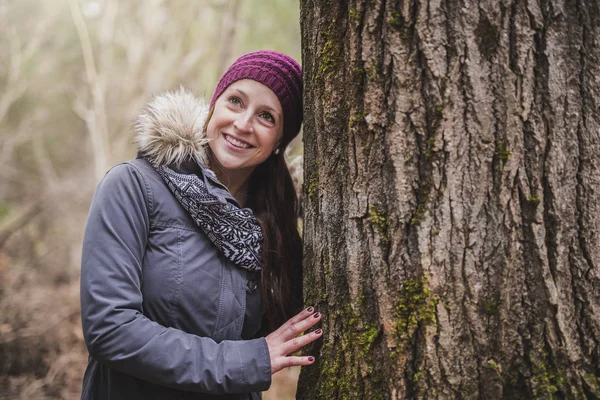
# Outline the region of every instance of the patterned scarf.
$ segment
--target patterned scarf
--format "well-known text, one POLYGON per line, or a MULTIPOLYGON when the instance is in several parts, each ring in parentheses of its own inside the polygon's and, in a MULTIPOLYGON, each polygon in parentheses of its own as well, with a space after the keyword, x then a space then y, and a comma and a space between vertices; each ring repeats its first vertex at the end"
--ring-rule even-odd
POLYGON ((252 271, 261 270, 263 236, 261 228, 250 208, 240 208, 226 201, 221 201, 208 190, 208 184, 205 171, 202 170, 201 178, 195 174, 184 174, 178 173, 163 165, 159 165, 148 159, 158 173, 163 179, 183 207, 190 215, 194 221, 204 232, 218 249, 230 260, 239 267, 252 271))

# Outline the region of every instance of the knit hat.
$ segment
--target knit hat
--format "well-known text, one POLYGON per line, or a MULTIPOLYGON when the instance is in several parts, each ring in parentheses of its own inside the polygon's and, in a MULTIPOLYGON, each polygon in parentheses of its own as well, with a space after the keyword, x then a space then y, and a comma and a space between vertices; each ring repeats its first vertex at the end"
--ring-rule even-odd
POLYGON ((263 50, 246 54, 237 59, 222 76, 218 83, 209 106, 213 107, 217 99, 230 84, 242 79, 251 79, 263 84, 272 90, 278 98, 283 110, 283 135, 282 147, 286 146, 299 132, 303 117, 302 100, 303 83, 301 67, 294 59, 284 54, 274 51, 263 50))

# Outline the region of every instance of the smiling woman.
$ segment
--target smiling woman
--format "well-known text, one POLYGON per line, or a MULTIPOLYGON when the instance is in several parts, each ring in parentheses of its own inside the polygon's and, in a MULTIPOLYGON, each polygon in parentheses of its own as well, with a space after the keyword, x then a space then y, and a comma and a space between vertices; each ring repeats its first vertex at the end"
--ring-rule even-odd
POLYGON ((99 185, 93 200, 85 235, 82 260, 81 301, 84 336, 90 355, 83 386, 82 399, 257 399, 271 385, 271 375, 285 367, 313 364, 313 356, 289 356, 323 335, 320 329, 298 336, 320 322, 321 316, 312 306, 302 310, 301 240, 297 228, 297 196, 282 152, 299 131, 302 120, 302 83, 300 66, 291 57, 272 51, 261 51, 242 56, 222 75, 209 107, 184 90, 155 98, 137 120, 138 158, 112 168, 99 185))
POLYGON ((282 109, 278 99, 274 92, 266 86, 249 78, 233 82, 214 103, 214 108, 207 127, 207 136, 211 139, 209 145, 220 172, 220 178, 227 181, 247 182, 247 179, 257 166, 265 161, 277 150, 283 136, 283 126, 282 109))

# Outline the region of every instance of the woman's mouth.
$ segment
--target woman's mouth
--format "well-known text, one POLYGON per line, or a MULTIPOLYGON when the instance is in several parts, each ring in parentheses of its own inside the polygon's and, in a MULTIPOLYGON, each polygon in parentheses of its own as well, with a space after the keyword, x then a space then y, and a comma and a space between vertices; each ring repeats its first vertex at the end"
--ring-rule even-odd
POLYGON ((240 149, 245 149, 253 147, 247 143, 238 140, 227 134, 223 134, 226 141, 233 146, 240 149))

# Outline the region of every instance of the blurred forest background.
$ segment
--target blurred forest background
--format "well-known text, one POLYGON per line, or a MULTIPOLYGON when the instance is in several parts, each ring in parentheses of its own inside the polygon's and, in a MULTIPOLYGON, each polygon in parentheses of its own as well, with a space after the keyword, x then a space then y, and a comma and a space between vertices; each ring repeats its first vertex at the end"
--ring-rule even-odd
MULTIPOLYGON (((1 0, 0 6, 0 247, 0 399, 78 399, 87 356, 81 332, 79 309, 79 274, 82 237, 90 201, 97 183, 112 164, 134 157, 132 122, 145 103, 155 94, 184 86, 209 99, 220 75, 233 60, 245 52, 263 48, 283 51, 300 61, 299 3, 293 0, 1 0)), ((298 370, 286 370, 275 376, 272 388, 265 396, 266 400, 293 398, 298 370)))

